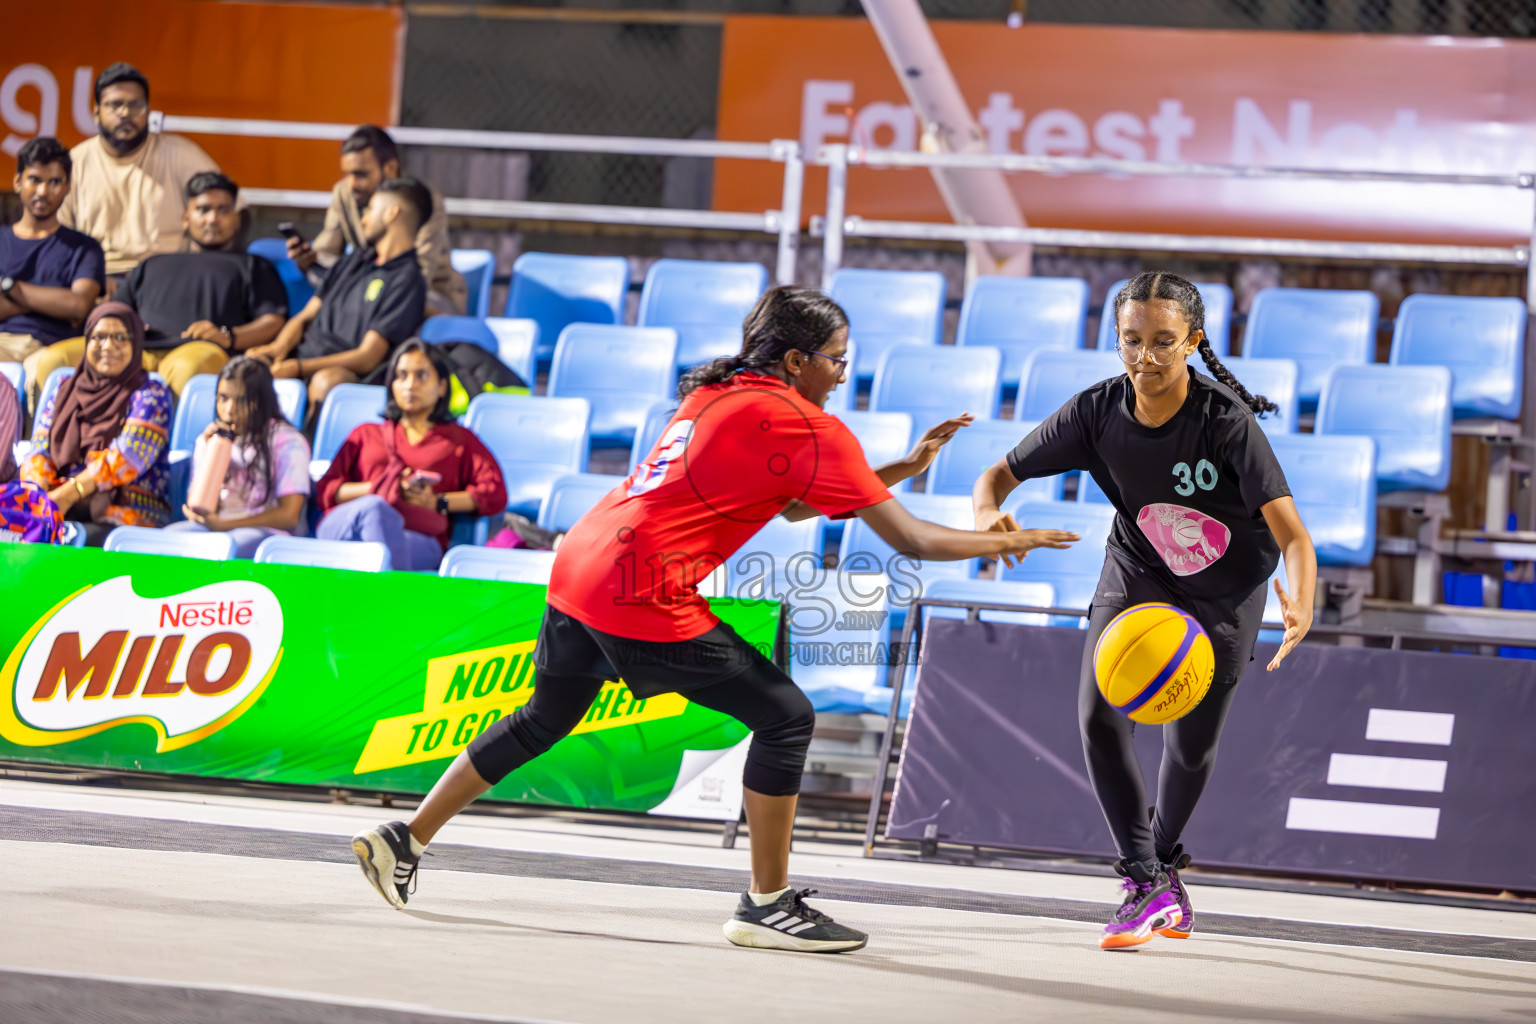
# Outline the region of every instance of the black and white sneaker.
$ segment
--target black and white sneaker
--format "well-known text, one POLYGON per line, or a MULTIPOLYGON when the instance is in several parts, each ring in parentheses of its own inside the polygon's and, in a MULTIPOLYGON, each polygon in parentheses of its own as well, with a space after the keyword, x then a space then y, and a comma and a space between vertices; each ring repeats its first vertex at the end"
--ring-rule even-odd
POLYGON ((397 908, 405 907, 413 887, 420 857, 412 853, 411 836, 405 822, 394 821, 357 833, 352 840, 352 849, 366 878, 391 905, 397 908))
POLYGON ((867 934, 838 924, 825 914, 808 906, 803 898, 815 894, 813 888, 797 891, 790 889, 769 905, 756 906, 747 894, 743 894, 733 918, 723 926, 724 937, 739 946, 823 953, 854 951, 867 945, 867 934))

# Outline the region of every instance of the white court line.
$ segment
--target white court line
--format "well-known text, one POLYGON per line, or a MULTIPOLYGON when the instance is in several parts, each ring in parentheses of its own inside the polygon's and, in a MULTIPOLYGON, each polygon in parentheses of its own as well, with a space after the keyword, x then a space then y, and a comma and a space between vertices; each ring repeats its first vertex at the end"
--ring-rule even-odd
POLYGON ((180 988, 213 992, 222 992, 295 1001, 389 1011, 404 1014, 428 1015, 459 1020, 489 1022, 500 1024, 576 1024, 574 1022, 543 1018, 514 1017, 445 1010, 425 1005, 300 991, 263 986, 180 981, 23 967, 0 964, 0 971, 37 976, 166 988, 180 988))
MULTIPOLYGON (((1325 894, 1236 889, 1190 879, 1201 908, 1225 916, 1463 937, 1536 941, 1536 915, 1516 910, 1484 910, 1356 899, 1325 894), (1405 922, 1453 917, 1442 928, 1405 922), (1340 912, 1346 908, 1364 912, 1352 920, 1340 912), (1474 914, 1479 923, 1474 931, 1466 919, 1474 914), (1318 909, 1296 909, 1298 900, 1318 909), (1247 909, 1233 907, 1234 900, 1246 905, 1247 909)), ((237 806, 187 794, 169 799, 112 791, 0 780, 0 805, 89 812, 336 837, 347 837, 359 826, 378 822, 380 809, 301 803, 269 808, 267 798, 239 797, 237 806)), ((1110 905, 1100 892, 1105 878, 1003 869, 921 865, 829 853, 796 851, 795 875, 933 890, 945 889, 1000 898, 1035 898, 1110 905)), ((680 845, 667 848, 606 836, 528 828, 509 819, 467 817, 451 823, 439 839, 445 843, 494 850, 741 871, 747 867, 746 851, 680 845)))

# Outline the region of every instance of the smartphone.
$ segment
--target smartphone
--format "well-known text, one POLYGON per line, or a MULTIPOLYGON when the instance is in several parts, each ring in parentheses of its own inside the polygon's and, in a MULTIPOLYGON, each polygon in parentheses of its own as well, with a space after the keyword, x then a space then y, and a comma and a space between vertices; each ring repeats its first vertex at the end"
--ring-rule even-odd
POLYGON ((414 488, 434 485, 441 481, 441 475, 435 472, 427 470, 416 470, 407 480, 407 485, 414 488))
POLYGON ((287 238, 296 240, 304 243, 304 239, 293 223, 285 221, 278 224, 277 228, 280 234, 287 238))

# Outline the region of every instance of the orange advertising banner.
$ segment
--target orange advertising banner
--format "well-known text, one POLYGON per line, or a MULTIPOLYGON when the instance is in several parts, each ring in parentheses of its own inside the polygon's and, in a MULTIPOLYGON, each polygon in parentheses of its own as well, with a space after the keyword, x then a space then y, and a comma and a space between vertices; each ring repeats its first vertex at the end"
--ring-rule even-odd
MULTIPOLYGON (((1239 165, 1493 174, 1536 171, 1536 41, 1038 25, 1012 30, 1001 24, 935 22, 932 29, 992 151, 1047 156, 1081 156, 1239 165)), ((1147 178, 1019 173, 1008 177, 1030 225, 1103 230, 1510 245, 1531 238, 1532 191, 1481 186, 1147 178)), ((809 153, 832 141, 912 151, 922 130, 867 20, 742 16, 726 21, 720 83, 719 138, 731 140, 800 139, 809 153)), ((871 219, 949 220, 927 170, 853 168, 849 177, 848 211, 871 219)), ((714 201, 719 210, 765 209, 778 203, 781 176, 774 166, 723 160, 716 171, 714 201)), ((825 170, 812 168, 806 181, 805 210, 818 214, 825 206, 825 170)))
MULTIPOLYGON (((32 136, 53 134, 68 146, 97 133, 92 114, 94 78, 116 60, 134 64, 149 78, 152 109, 174 115, 302 121, 392 124, 396 117, 405 20, 399 8, 193 2, 178 0, 51 0, 31 7, 0 36, 0 150, 10 157, 32 136)), ((242 186, 327 189, 338 179, 338 142, 197 135, 192 137, 242 186)))

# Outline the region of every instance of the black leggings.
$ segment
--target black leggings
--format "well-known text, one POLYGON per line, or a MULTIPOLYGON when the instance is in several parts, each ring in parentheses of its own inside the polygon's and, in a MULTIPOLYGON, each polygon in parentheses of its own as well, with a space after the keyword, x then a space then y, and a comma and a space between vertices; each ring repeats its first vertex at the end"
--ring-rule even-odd
MULTIPOLYGON (((1079 721, 1089 776, 1119 854, 1127 863, 1138 862, 1150 873, 1156 873, 1159 863, 1167 863, 1214 769, 1218 741, 1233 695, 1251 657, 1263 609, 1265 592, 1262 588, 1238 609, 1236 620, 1213 627, 1200 612, 1192 612, 1210 634, 1215 660, 1213 682, 1205 697, 1186 715, 1162 727, 1164 742, 1153 821, 1148 823, 1146 789, 1133 744, 1134 723, 1113 707, 1099 693, 1093 663, 1094 648, 1107 625, 1123 607, 1096 607, 1092 610, 1080 676, 1079 721)), ((1138 600, 1167 600, 1138 595, 1138 600)))
MULTIPOLYGON (((767 796, 797 795, 816 716, 808 699, 795 683, 767 659, 759 657, 745 670, 721 682, 687 690, 687 700, 731 716, 753 730, 743 777, 745 788, 767 796)), ((498 720, 471 743, 466 751, 478 775, 493 785, 517 768, 548 750, 580 723, 606 680, 598 677, 557 675, 538 669, 532 699, 512 715, 498 720)))

